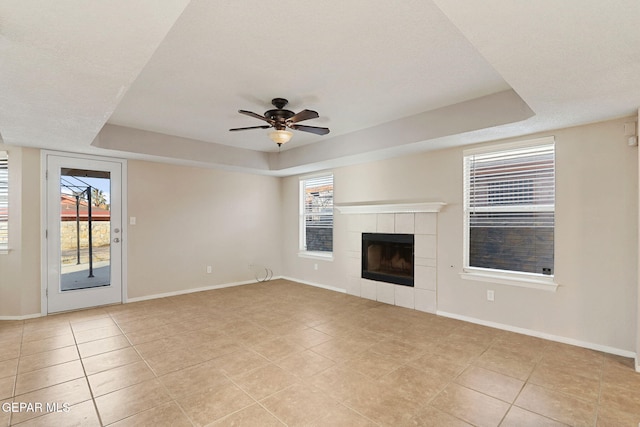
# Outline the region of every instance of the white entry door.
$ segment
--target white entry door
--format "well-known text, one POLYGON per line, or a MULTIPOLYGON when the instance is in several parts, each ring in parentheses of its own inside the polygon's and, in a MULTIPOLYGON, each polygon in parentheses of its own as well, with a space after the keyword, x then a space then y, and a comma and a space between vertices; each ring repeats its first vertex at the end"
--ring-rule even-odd
POLYGON ((46 154, 47 183, 46 220, 47 276, 45 293, 47 313, 78 309, 122 302, 122 162, 52 154, 46 154))

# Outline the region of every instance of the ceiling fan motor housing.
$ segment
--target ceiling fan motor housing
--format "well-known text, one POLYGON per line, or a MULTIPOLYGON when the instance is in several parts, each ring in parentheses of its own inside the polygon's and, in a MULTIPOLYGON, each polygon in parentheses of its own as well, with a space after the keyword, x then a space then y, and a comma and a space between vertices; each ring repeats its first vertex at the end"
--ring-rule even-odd
POLYGON ((285 130, 288 128, 321 135, 329 133, 329 128, 318 127, 298 124, 299 122, 320 117, 316 111, 305 109, 296 114, 292 111, 283 108, 288 104, 288 100, 284 98, 273 98, 271 102, 275 108, 265 112, 264 116, 245 110, 238 110, 239 113, 267 122, 269 125, 264 125, 230 129, 230 131, 239 131, 251 129, 264 129, 272 127, 279 131, 285 130))
POLYGON ((272 104, 277 108, 275 109, 269 110, 264 113, 265 118, 273 121, 275 123, 273 125, 275 129, 280 130, 284 130, 286 127, 285 122, 296 114, 293 111, 282 109, 288 104, 288 100, 283 98, 275 98, 272 100, 272 104))
POLYGON ((275 129, 280 129, 279 126, 284 129, 286 121, 295 115, 295 113, 289 110, 284 110, 280 109, 274 110, 276 109, 265 112, 264 116, 268 119, 273 121, 275 129))

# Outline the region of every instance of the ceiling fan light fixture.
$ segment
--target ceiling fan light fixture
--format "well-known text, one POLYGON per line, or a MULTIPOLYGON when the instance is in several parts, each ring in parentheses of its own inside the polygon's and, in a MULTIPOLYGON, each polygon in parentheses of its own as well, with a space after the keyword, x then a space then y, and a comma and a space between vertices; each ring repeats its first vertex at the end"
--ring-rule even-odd
POLYGON ((285 143, 289 142, 291 139, 293 135, 293 133, 287 130, 276 130, 274 131, 269 133, 269 136, 271 140, 280 146, 285 143))
POLYGON ((265 129, 272 128, 275 130, 268 134, 271 140, 280 146, 290 141, 293 135, 287 128, 299 131, 320 135, 325 135, 330 132, 329 128, 304 125, 298 124, 300 122, 320 117, 316 111, 305 109, 297 113, 284 109, 288 102, 285 98, 273 98, 272 105, 277 108, 266 111, 263 116, 247 110, 238 110, 239 113, 262 121, 268 123, 258 126, 254 126, 228 129, 231 131, 241 131, 253 129, 265 129))

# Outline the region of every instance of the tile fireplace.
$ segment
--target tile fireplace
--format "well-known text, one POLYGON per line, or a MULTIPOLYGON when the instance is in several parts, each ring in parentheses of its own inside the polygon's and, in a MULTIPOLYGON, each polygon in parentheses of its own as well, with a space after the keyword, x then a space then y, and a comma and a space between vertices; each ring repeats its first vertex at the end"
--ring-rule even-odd
POLYGON ((348 275, 346 290, 348 294, 403 307, 433 313, 437 311, 437 222, 438 214, 446 204, 442 202, 396 202, 368 203, 339 203, 334 206, 343 218, 338 217, 338 222, 345 225, 337 232, 338 240, 345 243, 344 257, 347 261, 348 275), (379 278, 383 264, 390 265, 392 269, 400 269, 400 276, 408 275, 411 269, 412 282, 396 283, 386 281, 387 277, 379 278), (380 247, 371 248, 372 244, 363 242, 369 240, 369 234, 377 237, 391 236, 391 249, 380 247), (400 244, 395 239, 403 239, 398 235, 407 235, 412 237, 412 250, 396 250, 393 245, 400 244), (364 264, 369 273, 363 273, 363 257, 370 258, 370 252, 376 259, 373 265, 364 264))

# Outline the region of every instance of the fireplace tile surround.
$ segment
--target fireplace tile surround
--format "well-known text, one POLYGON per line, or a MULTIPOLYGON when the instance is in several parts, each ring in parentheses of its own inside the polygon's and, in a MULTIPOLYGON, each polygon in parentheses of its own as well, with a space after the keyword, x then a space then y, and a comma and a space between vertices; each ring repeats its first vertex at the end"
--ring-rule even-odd
POLYGON ((360 211, 352 208, 339 211, 347 216, 347 245, 346 256, 348 260, 348 278, 346 291, 348 294, 389 304, 431 313, 436 313, 437 300, 437 214, 444 204, 438 203, 423 208, 424 212, 395 212, 376 213, 366 208, 360 211), (414 274, 414 288, 361 278, 362 233, 390 233, 415 234, 414 274))

